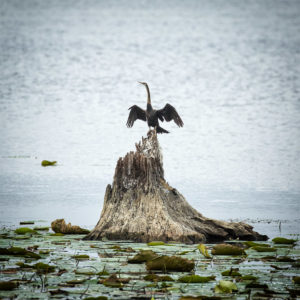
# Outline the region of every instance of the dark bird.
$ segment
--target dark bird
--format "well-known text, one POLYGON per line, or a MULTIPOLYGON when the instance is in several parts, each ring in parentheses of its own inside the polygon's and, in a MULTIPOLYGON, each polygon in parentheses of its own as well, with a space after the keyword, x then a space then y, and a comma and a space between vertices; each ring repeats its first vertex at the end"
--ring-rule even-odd
POLYGON ((168 122, 172 120, 180 127, 183 127, 183 122, 176 110, 172 105, 166 104, 163 109, 157 110, 153 109, 151 104, 150 91, 148 85, 144 82, 138 82, 145 86, 147 91, 147 106, 146 110, 144 110, 138 106, 134 105, 129 108, 130 111, 126 126, 128 127, 132 127, 134 123, 137 119, 141 120, 146 121, 149 127, 154 127, 157 133, 170 133, 159 125, 159 120, 163 122, 165 120, 168 122))

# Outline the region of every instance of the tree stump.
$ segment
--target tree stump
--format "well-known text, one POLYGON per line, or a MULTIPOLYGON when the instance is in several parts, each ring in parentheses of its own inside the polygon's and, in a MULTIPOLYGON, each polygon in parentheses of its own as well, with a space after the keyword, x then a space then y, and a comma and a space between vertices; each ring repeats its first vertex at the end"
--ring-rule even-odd
POLYGON ((182 195, 165 181, 161 150, 155 131, 149 131, 147 138, 143 138, 136 146, 136 151, 127 153, 125 157, 118 160, 112 185, 108 185, 106 189, 103 208, 100 219, 95 227, 84 239, 91 240, 100 240, 104 238, 111 240, 131 240, 137 242, 147 242, 156 240, 165 241, 174 241, 186 243, 217 242, 228 239, 255 240, 266 240, 267 236, 258 233, 252 230, 252 226, 241 222, 231 223, 207 218, 191 207, 182 195))

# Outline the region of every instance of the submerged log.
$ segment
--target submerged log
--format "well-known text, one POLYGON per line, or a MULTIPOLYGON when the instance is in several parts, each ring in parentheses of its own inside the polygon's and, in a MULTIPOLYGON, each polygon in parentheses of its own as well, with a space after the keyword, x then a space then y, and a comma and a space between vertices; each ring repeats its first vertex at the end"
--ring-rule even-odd
POLYGON ((154 131, 148 131, 148 138, 143 138, 136 146, 136 151, 127 153, 125 157, 118 160, 112 186, 109 184, 106 189, 103 208, 100 219, 95 227, 84 239, 91 240, 98 240, 105 238, 112 240, 130 240, 138 242, 147 242, 155 240, 166 241, 175 241, 187 243, 212 242, 222 241, 227 239, 254 240, 266 240, 267 236, 254 232, 252 226, 241 222, 230 223, 207 218, 191 207, 182 195, 165 181, 162 157, 157 135, 154 131))

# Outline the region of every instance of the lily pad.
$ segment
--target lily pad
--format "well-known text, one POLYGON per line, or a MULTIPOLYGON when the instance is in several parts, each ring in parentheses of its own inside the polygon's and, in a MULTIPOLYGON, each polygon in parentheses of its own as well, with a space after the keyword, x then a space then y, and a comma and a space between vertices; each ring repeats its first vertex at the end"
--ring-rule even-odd
POLYGON ((32 225, 36 222, 32 221, 22 221, 18 224, 23 225, 32 225))
POLYGON ((252 247, 252 249, 258 252, 276 252, 276 249, 271 247, 253 246, 255 247, 252 247))
POLYGON ((45 274, 50 273, 55 271, 55 266, 53 266, 40 262, 36 264, 35 263, 34 267, 37 271, 39 273, 45 274))
POLYGON ((216 292, 214 293, 232 293, 233 291, 237 291, 238 289, 235 283, 231 281, 220 280, 218 284, 216 286, 214 291, 216 292))
POLYGON ((143 263, 147 261, 152 260, 159 256, 156 253, 151 250, 142 250, 132 258, 130 259, 128 259, 128 263, 135 264, 143 263))
POLYGON ((246 241, 242 243, 248 247, 248 248, 257 246, 262 247, 270 247, 270 245, 268 244, 262 243, 258 243, 251 241, 246 241))
POLYGON ((41 256, 33 252, 27 250, 23 248, 17 247, 12 247, 8 248, 0 248, 0 255, 10 255, 19 256, 28 257, 36 259, 40 259, 41 257, 41 256))
POLYGON ((30 234, 34 234, 38 233, 34 230, 30 228, 26 227, 20 227, 22 228, 17 228, 15 231, 16 234, 21 234, 19 235, 23 234, 22 235, 30 233, 30 234))
POLYGON ((52 166, 56 164, 57 162, 58 161, 53 161, 43 160, 41 163, 41 165, 45 167, 48 166, 52 166))
POLYGON ((99 280, 99 284, 100 283, 106 286, 114 288, 117 288, 124 287, 122 286, 130 281, 130 278, 118 278, 116 274, 112 274, 110 277, 105 279, 99 280))
POLYGON ((215 276, 209 276, 205 277, 197 275, 187 275, 179 278, 178 281, 184 283, 206 283, 210 281, 215 280, 215 276))
POLYGON ((251 275, 245 275, 240 278, 244 281, 249 281, 247 280, 251 281, 254 281, 258 279, 258 277, 251 275))
POLYGON ((284 238, 285 237, 277 237, 272 239, 273 243, 278 244, 294 244, 298 241, 297 240, 284 238))
POLYGON ((146 245, 151 246, 158 246, 165 245, 165 243, 161 241, 154 241, 150 242, 146 245))
POLYGON ((211 256, 210 256, 206 247, 204 244, 199 244, 197 247, 202 255, 207 258, 211 258, 211 256))
POLYGON ((230 268, 232 269, 224 271, 220 274, 222 274, 222 276, 233 276, 231 277, 238 276, 242 276, 241 273, 238 272, 238 269, 230 268))
POLYGON ((300 284, 300 276, 294 276, 293 278, 293 282, 296 284, 300 284))
POLYGON ((168 276, 161 276, 154 274, 149 274, 144 277, 144 280, 149 281, 155 282, 168 281, 174 281, 174 279, 172 277, 168 276))
POLYGON ((164 272, 169 271, 189 272, 190 271, 194 269, 195 265, 194 261, 192 260, 185 259, 181 257, 175 256, 165 256, 165 255, 146 262, 146 266, 148 270, 160 270, 164 272))
POLYGON ((227 244, 218 244, 214 246, 212 252, 210 252, 214 255, 244 255, 246 254, 243 248, 240 248, 240 247, 227 244))
POLYGON ((49 227, 34 227, 34 230, 37 231, 49 231, 49 227))
POLYGON ((78 260, 88 260, 90 258, 89 255, 85 255, 84 254, 80 255, 75 255, 71 257, 75 259, 78 260))

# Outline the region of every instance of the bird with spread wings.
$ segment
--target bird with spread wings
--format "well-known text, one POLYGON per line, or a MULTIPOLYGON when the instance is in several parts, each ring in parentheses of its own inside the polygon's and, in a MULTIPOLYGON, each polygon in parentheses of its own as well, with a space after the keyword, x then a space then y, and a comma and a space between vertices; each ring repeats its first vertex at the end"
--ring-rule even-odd
POLYGON ((153 110, 151 103, 150 91, 147 83, 143 82, 138 82, 145 86, 147 91, 147 105, 146 110, 144 110, 138 106, 134 105, 129 108, 130 111, 126 126, 128 127, 132 127, 135 121, 139 119, 139 120, 146 121, 149 127, 149 128, 154 127, 157 133, 170 133, 159 125, 159 119, 161 122, 165 121, 169 122, 173 120, 179 127, 183 127, 184 124, 182 120, 174 107, 170 104, 166 104, 163 109, 157 110, 153 110))

